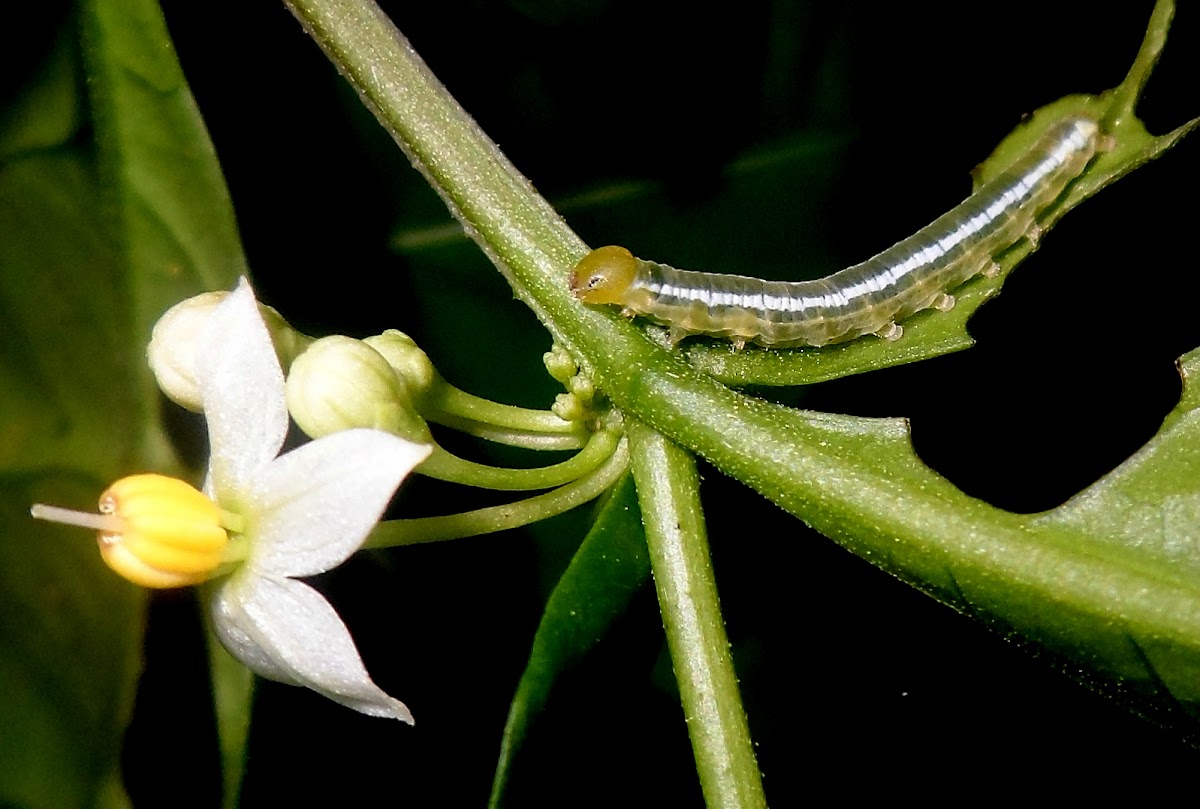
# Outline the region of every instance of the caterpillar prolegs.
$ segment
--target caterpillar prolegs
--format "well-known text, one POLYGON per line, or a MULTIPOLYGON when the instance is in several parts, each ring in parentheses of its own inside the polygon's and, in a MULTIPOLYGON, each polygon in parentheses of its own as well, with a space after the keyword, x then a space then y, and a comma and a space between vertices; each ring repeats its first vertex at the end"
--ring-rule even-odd
POLYGON ((777 347, 822 346, 873 334, 887 340, 899 339, 904 329, 898 322, 924 309, 950 310, 955 302, 952 291, 977 275, 992 276, 999 270, 995 257, 1024 238, 1035 245, 1041 233, 1037 220, 1106 145, 1098 121, 1080 114, 1054 123, 1029 152, 950 211, 920 231, 867 260, 820 279, 796 282, 779 282, 750 277, 689 271, 635 258, 627 249, 613 245, 590 252, 573 270, 569 283, 576 296, 587 303, 621 305, 626 315, 647 317, 668 327, 672 345, 692 333, 730 338, 738 348, 748 342, 777 347))

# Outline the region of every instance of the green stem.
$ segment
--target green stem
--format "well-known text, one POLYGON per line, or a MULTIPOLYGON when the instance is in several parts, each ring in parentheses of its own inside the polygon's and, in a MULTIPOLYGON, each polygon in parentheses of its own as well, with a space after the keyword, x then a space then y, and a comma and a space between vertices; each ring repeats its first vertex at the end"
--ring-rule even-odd
POLYGON ((707 540, 694 459, 690 454, 635 420, 627 424, 633 469, 658 599, 706 805, 710 807, 766 807, 765 796, 725 631, 707 540))
POLYGON ((439 517, 387 521, 376 526, 364 548, 381 548, 446 540, 497 532, 531 524, 564 513, 597 497, 616 483, 628 467, 628 450, 626 442, 621 441, 605 462, 588 475, 550 492, 510 504, 439 517))
POLYGON ((577 434, 556 434, 541 432, 533 432, 495 427, 491 425, 467 419, 461 419, 438 412, 423 415, 430 421, 482 439, 510 446, 541 451, 563 451, 581 449, 589 438, 587 431, 583 429, 577 434))
POLYGON ((433 478, 481 488, 508 491, 524 491, 553 488, 580 478, 600 466, 615 450, 620 434, 613 430, 602 430, 593 434, 584 448, 569 459, 560 463, 536 468, 513 468, 488 466, 459 458, 435 444, 433 454, 417 469, 420 473, 433 478))
POLYGON ((1173 0, 1158 0, 1153 11, 1146 34, 1133 63, 1126 77, 1118 87, 1113 90, 1114 100, 1110 124, 1119 124, 1126 118, 1133 116, 1135 106, 1162 52, 1175 10, 1173 0))
POLYGON ((442 414, 459 419, 524 432, 576 436, 584 430, 580 423, 564 420, 549 410, 537 410, 503 404, 467 393, 441 380, 432 388, 422 402, 422 416, 439 423, 438 415, 442 414))
MULTIPOLYGON (((222 769, 223 791, 222 807, 229 809, 238 806, 245 771, 246 753, 254 688, 254 673, 229 653, 219 641, 211 623, 206 622, 206 632, 222 769)), ((206 595, 211 595, 212 584, 210 582, 206 595)))

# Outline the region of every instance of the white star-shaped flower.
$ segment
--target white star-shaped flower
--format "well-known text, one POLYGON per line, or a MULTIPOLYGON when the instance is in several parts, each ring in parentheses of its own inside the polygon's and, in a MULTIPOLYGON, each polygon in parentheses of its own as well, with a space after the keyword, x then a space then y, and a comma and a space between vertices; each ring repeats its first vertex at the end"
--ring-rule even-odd
POLYGON ((306 686, 360 712, 413 722, 407 707, 378 688, 369 678, 347 629, 329 603, 311 587, 295 579, 332 570, 359 549, 381 515, 398 485, 431 450, 378 430, 354 429, 323 437, 277 458, 288 428, 283 375, 252 292, 245 280, 213 313, 198 348, 196 368, 209 429, 211 457, 207 490, 221 508, 244 517, 247 558, 216 591, 211 610, 220 641, 240 660, 263 677, 306 686))
POLYGON ((353 429, 326 436, 279 456, 288 427, 283 374, 251 289, 245 280, 212 312, 195 345, 195 371, 210 436, 211 460, 205 491, 211 505, 195 490, 177 503, 173 497, 136 496, 142 487, 156 490, 161 481, 187 488, 182 482, 158 476, 135 476, 116 483, 101 499, 102 516, 87 522, 88 514, 68 519, 60 509, 38 506, 35 515, 99 528, 102 554, 111 567, 134 581, 149 586, 177 586, 209 579, 231 555, 243 557, 230 575, 216 585, 212 601, 213 622, 222 644, 250 669, 269 679, 304 686, 363 713, 413 722, 407 707, 375 685, 367 673, 347 628, 325 598, 298 578, 332 570, 360 548, 402 479, 431 452, 429 448, 377 430, 353 429), (158 533, 162 517, 203 523, 203 530, 185 526, 158 533), (229 543, 211 539, 214 521, 233 536, 229 543), (154 514, 153 529, 143 529, 137 518, 143 510, 154 514), (190 502, 196 498, 202 515, 195 518, 190 502))

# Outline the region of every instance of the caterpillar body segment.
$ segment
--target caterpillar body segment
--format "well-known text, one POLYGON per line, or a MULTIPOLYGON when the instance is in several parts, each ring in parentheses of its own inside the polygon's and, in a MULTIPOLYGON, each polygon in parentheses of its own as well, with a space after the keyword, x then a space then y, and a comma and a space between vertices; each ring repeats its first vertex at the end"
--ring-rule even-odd
POLYGON ((899 322, 929 307, 947 312, 955 304, 952 291, 977 275, 992 277, 1000 270, 995 257, 1025 238, 1035 247, 1042 234, 1037 218, 1059 198, 1071 182, 1081 174, 1097 152, 1111 147, 1111 138, 1102 135, 1098 121, 1079 114, 1054 123, 1028 153, 949 212, 915 234, 863 262, 820 279, 795 282, 771 281, 752 277, 690 271, 636 258, 623 247, 605 246, 589 253, 573 270, 569 284, 578 298, 588 303, 620 305, 627 314, 647 317, 668 327, 672 344, 693 333, 728 338, 739 347, 749 341, 768 347, 824 346, 873 334, 887 340, 899 339, 903 332, 899 322))

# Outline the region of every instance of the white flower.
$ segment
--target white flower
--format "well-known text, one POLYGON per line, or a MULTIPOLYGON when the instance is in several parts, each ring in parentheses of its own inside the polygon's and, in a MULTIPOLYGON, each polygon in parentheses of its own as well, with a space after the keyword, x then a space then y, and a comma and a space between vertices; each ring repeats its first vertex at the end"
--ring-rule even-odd
MULTIPOLYGON (((250 669, 267 678, 306 687, 365 714, 414 721, 404 704, 388 695, 370 679, 347 629, 325 597, 297 578, 330 571, 359 549, 403 479, 431 450, 375 429, 352 429, 324 437, 278 457, 288 426, 283 374, 252 291, 245 280, 208 315, 195 347, 195 371, 211 444, 211 462, 205 490, 242 560, 225 580, 217 583, 211 606, 215 629, 224 646, 250 669)), ((212 540, 213 517, 192 508, 191 497, 156 496, 161 481, 182 486, 181 482, 159 476, 136 476, 119 481, 101 499, 102 516, 65 517, 63 510, 36 505, 34 515, 99 528, 102 556, 121 575, 148 586, 179 586, 212 577, 225 543, 212 540), (164 515, 173 520, 169 529, 158 529, 164 515), (141 513, 151 513, 153 518, 139 523, 141 513), (200 536, 201 549, 188 544, 200 536), (207 520, 205 531, 191 528, 207 520)))
POLYGON ((359 712, 413 722, 408 708, 373 684, 346 628, 331 605, 311 587, 295 579, 333 569, 360 548, 401 481, 428 455, 431 449, 376 430, 354 429, 323 437, 277 458, 288 427, 283 375, 251 289, 245 281, 212 313, 197 355, 197 371, 212 448, 207 491, 221 507, 245 519, 246 561, 217 588, 211 610, 220 641, 240 660, 263 677, 308 687, 359 712))

